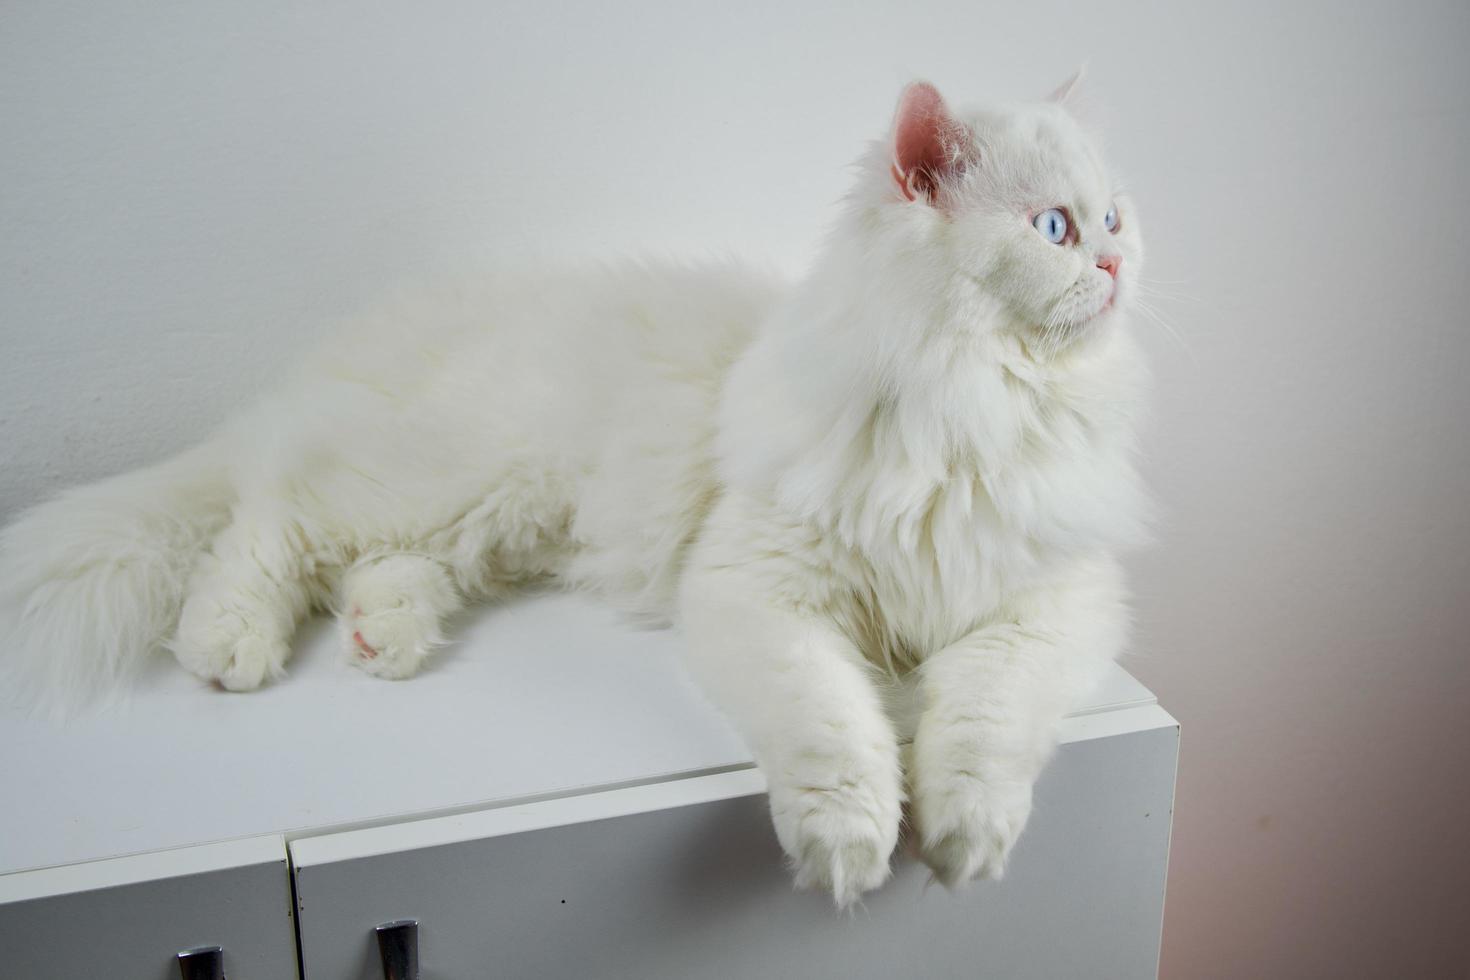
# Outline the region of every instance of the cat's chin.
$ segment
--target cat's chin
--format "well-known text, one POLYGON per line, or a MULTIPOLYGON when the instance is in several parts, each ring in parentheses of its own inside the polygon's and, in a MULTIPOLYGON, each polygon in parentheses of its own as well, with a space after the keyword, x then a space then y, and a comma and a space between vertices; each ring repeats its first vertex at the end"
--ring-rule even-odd
POLYGON ((1115 288, 1091 315, 1079 321, 1073 329, 1075 333, 1083 333, 1107 327, 1123 318, 1127 308, 1126 298, 1120 301, 1119 292, 1115 288))
POLYGON ((1032 327, 1031 332, 1038 342, 1037 347, 1054 355, 1073 348, 1111 330, 1114 324, 1122 319, 1122 311, 1110 298, 1092 314, 1050 328, 1032 327))
POLYGON ((1120 322, 1124 319, 1122 311, 1117 305, 1110 301, 1092 317, 1077 326, 1070 337, 1071 345, 1075 346, 1095 340, 1112 333, 1120 322))

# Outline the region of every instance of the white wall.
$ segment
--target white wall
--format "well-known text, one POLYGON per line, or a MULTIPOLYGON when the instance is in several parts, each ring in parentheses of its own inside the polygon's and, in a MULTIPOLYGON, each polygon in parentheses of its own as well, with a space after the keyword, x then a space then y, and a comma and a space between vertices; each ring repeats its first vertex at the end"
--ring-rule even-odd
POLYGON ((384 287, 531 247, 596 257, 626 251, 734 250, 800 268, 845 186, 844 165, 884 128, 899 84, 924 74, 959 99, 1040 95, 1085 59, 1108 110, 1111 152, 1141 202, 1163 311, 1183 340, 1150 331, 1160 381, 1149 471, 1166 507, 1160 547, 1137 562, 1141 631, 1134 667, 1186 724, 1164 961, 1167 977, 1445 975, 1466 962, 1470 742, 1470 393, 1470 66, 1470 6, 1439 4, 1075 3, 622 4, 150 2, 125 5, 9 0, 0 11, 0 516, 62 486, 135 466, 182 447, 246 397, 329 319, 369 303, 384 287))

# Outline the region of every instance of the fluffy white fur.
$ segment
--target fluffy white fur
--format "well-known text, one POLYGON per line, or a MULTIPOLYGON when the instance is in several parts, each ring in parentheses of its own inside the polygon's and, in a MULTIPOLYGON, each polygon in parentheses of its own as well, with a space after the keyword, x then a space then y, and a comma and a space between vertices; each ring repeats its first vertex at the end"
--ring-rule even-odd
POLYGON ((826 888, 844 905, 886 878, 908 801, 919 854, 946 884, 1001 874, 1064 711, 1122 646, 1127 620, 1116 553, 1139 536, 1143 497, 1132 468, 1133 422, 1144 370, 1123 321, 1141 259, 1136 216, 1082 130, 1058 103, 952 114, 927 85, 907 89, 890 139, 874 147, 814 272, 794 288, 738 267, 647 268, 489 284, 424 311, 388 314, 325 347, 281 390, 175 461, 68 493, 27 513, 0 538, 0 593, 13 626, 3 652, 11 675, 44 692, 105 690, 163 644, 194 674, 245 691, 283 674, 296 624, 315 606, 335 609, 351 662, 380 677, 409 677, 442 640, 441 622, 460 605, 545 578, 596 591, 639 615, 681 625, 695 678, 743 731, 768 776, 774 826, 801 883, 826 888), (1054 246, 1031 225, 1033 214, 1056 205, 1070 210, 1078 239, 1054 246), (901 688, 917 699, 918 719, 911 747, 892 701, 901 688), (1117 282, 1096 263, 1103 254, 1122 257, 1117 282), (1114 201, 1123 221, 1115 235, 1102 222, 1114 201))

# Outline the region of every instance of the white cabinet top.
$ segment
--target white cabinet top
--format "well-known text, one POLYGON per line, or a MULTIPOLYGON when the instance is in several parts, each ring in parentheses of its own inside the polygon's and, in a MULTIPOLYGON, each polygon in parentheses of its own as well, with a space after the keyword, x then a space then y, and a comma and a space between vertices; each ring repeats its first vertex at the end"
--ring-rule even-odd
MULTIPOLYGON (((418 677, 399 683, 370 678, 340 661, 334 628, 324 620, 307 624, 285 680, 252 694, 230 694, 213 689, 160 660, 129 704, 94 710, 63 723, 0 713, 0 873, 257 835, 360 827, 411 816, 438 816, 455 811, 751 765, 749 754, 735 733, 695 690, 678 663, 679 637, 670 631, 636 631, 590 598, 550 594, 478 610, 461 623, 458 642, 440 653, 418 677)), ((1121 669, 1114 669, 1082 711, 1092 713, 1155 702, 1151 693, 1121 669)))

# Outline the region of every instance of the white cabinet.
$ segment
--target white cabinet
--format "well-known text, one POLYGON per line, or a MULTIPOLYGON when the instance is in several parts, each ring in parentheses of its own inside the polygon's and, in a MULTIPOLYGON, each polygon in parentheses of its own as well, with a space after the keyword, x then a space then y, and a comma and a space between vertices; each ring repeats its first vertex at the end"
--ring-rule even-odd
POLYGON ((8 957, 0 976, 50 980, 178 977, 173 952, 200 943, 225 946, 229 980, 295 977, 298 952, 308 980, 381 978, 373 927, 393 919, 418 918, 424 980, 493 977, 1149 977, 1156 972, 1178 727, 1140 684, 1118 669, 1065 726, 1063 746, 1040 783, 1035 811, 1005 881, 950 895, 910 858, 899 857, 895 879, 849 914, 837 914, 823 895, 794 892, 766 816, 762 782, 741 742, 682 677, 675 634, 630 630, 589 600, 560 595, 507 604, 468 623, 463 642, 417 679, 387 684, 341 665, 325 625, 312 627, 286 681, 244 697, 213 691, 163 664, 133 704, 57 725, 0 713, 0 786, 15 787, 0 812, 0 948, 8 957))
POLYGON ((229 980, 278 980, 296 975, 296 943, 290 911, 290 885, 285 842, 280 836, 269 836, 0 876, 0 976, 17 980, 178 980, 177 952, 201 946, 220 946, 229 980))
POLYGON ((927 871, 910 859, 900 859, 897 877, 848 915, 836 913, 824 895, 794 892, 769 825, 761 777, 754 769, 724 773, 292 842, 303 958, 309 980, 380 979, 372 925, 410 917, 419 921, 423 978, 477 977, 723 980, 746 977, 860 978, 925 977, 1148 978, 1156 974, 1178 729, 1161 710, 1135 709, 1133 718, 1081 719, 1039 787, 1036 812, 1003 884, 978 884, 959 896, 927 885, 927 871))

